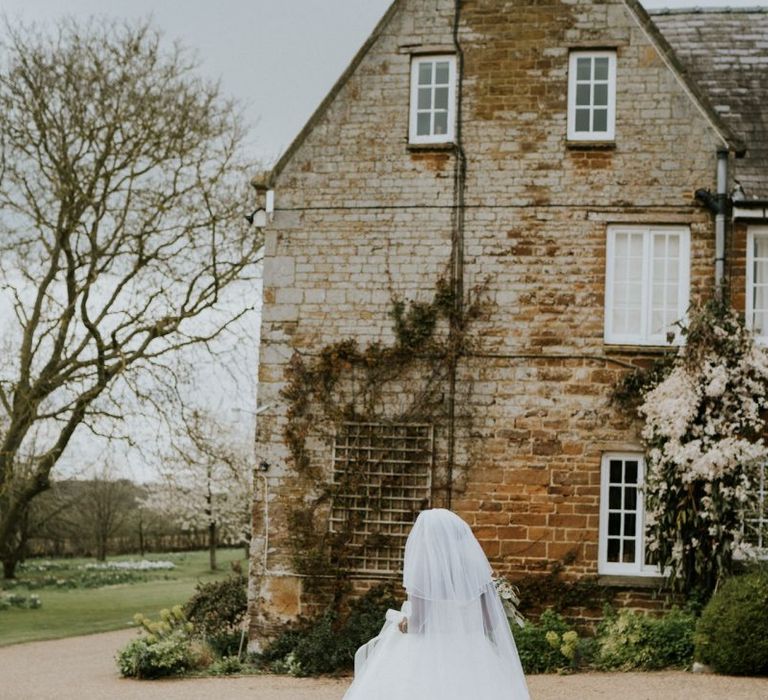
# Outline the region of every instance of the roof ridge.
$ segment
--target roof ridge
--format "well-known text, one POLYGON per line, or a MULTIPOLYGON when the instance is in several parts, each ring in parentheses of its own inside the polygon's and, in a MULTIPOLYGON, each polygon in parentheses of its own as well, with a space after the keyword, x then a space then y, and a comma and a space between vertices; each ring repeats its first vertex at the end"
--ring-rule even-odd
POLYGON ((648 14, 653 16, 662 15, 695 14, 745 14, 768 13, 768 4, 760 6, 731 6, 707 7, 696 6, 673 8, 663 8, 647 9, 648 14))

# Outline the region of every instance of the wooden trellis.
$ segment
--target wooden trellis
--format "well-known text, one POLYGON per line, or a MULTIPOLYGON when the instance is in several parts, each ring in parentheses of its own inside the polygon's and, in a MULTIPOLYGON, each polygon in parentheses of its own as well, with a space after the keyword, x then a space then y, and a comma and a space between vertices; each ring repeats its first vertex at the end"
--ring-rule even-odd
POLYGON ((346 533, 350 568, 355 572, 371 574, 395 574, 401 571, 405 542, 418 512, 430 503, 434 442, 433 428, 431 424, 348 422, 341 425, 334 442, 333 459, 334 498, 330 518, 331 533, 346 533))

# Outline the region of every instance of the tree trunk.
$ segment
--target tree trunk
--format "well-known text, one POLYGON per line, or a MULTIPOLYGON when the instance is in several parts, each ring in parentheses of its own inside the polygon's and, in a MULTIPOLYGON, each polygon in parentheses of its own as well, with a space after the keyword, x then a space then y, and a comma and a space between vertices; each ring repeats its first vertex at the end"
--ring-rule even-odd
POLYGON ((209 540, 209 549, 210 571, 217 571, 216 556, 216 522, 210 522, 208 530, 209 540))
POLYGON ((97 543, 97 560, 102 562, 106 561, 107 547, 107 542, 105 538, 99 536, 97 543))
POLYGON ((10 557, 3 558, 2 565, 3 563, 3 578, 7 580, 8 579, 15 579, 15 575, 17 563, 18 563, 17 558, 13 556, 8 556, 10 557))
POLYGON ((139 515, 138 530, 139 546, 140 556, 143 558, 145 555, 145 545, 143 525, 143 520, 141 511, 139 515))

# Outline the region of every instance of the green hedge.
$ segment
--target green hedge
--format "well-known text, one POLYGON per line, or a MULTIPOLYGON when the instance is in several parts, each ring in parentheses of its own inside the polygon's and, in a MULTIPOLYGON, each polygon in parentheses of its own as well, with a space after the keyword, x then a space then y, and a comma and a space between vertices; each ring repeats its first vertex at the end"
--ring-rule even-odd
POLYGON ((696 658, 711 666, 719 673, 738 675, 768 675, 768 573, 764 570, 734 577, 726 581, 713 596, 703 611, 696 630, 696 658))

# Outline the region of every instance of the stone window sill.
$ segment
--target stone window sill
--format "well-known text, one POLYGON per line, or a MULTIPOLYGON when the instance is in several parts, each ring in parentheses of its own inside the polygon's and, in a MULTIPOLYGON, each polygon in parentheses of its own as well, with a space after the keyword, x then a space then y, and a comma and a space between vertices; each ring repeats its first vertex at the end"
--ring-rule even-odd
POLYGON ((598 584, 602 586, 614 588, 658 588, 665 580, 663 576, 634 576, 630 575, 626 576, 614 575, 600 575, 598 578, 598 584))
POLYGON ((603 349, 606 355, 640 354, 647 355, 656 355, 661 356, 677 352, 679 346, 663 346, 641 345, 632 345, 604 344, 603 349))
POLYGON ((453 152, 456 148, 456 143, 452 142, 430 143, 408 143, 406 147, 408 152, 453 152))
POLYGON ((596 150, 616 150, 616 145, 615 141, 594 141, 586 140, 582 141, 578 140, 566 140, 566 149, 577 151, 585 150, 589 151, 596 150))

